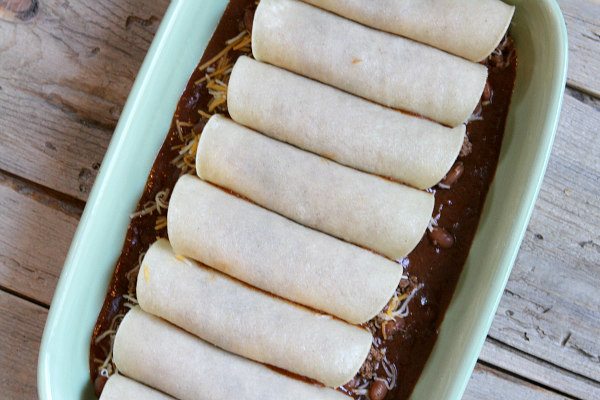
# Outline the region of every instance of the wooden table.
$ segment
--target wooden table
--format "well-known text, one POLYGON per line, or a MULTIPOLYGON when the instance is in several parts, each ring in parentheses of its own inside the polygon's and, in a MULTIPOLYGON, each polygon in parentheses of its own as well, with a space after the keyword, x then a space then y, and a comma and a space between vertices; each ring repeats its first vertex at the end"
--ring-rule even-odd
MULTIPOLYGON (((125 100, 143 58, 169 1, 165 0, 41 0, 41 5, 16 16, 0 11, 0 201, 0 399, 35 399, 37 354, 44 323, 67 249, 125 100)), ((466 394, 465 399, 600 399, 600 5, 597 0, 560 0, 569 31, 570 65, 561 121, 545 180, 519 256, 466 394)), ((12 0, 0 0, 2 6, 12 0)))

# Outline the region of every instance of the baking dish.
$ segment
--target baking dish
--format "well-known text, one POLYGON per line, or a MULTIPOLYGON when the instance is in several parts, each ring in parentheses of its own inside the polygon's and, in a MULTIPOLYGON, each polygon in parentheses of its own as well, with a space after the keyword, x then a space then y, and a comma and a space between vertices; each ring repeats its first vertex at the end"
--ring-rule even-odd
MULTIPOLYGON (((40 399, 94 399, 89 379, 88 364, 90 335, 103 300, 112 271, 121 249, 130 214, 135 208, 153 161, 167 132, 176 104, 226 5, 227 0, 174 0, 170 5, 139 73, 114 134, 67 257, 54 297, 43 337, 38 366, 38 388, 40 399)), ((516 40, 519 59, 516 84, 496 176, 489 192, 476 237, 432 354, 413 394, 412 399, 459 399, 462 395, 493 318, 529 219, 544 173, 556 129, 565 82, 567 50, 565 26, 559 8, 553 0, 532 1, 513 1, 517 8, 511 31, 516 40)))

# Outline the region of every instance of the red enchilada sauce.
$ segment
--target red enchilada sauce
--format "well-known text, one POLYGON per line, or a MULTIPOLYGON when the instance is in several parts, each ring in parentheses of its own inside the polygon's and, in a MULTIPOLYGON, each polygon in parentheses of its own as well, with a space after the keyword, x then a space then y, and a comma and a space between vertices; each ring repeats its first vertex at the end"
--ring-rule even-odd
MULTIPOLYGON (((442 183, 429 190, 435 193, 435 205, 432 224, 414 251, 401 262, 407 277, 400 282, 397 298, 407 304, 406 316, 385 319, 377 318, 365 325, 375 336, 374 346, 367 360, 353 381, 338 389, 357 399, 394 400, 408 399, 433 348, 444 314, 452 296, 475 234, 485 198, 496 168, 515 78, 516 56, 513 42, 508 37, 485 62, 489 70, 488 82, 481 101, 467 126, 467 139, 456 163, 442 183)), ((221 66, 211 63, 211 70, 195 70, 180 100, 167 137, 154 163, 136 212, 132 217, 124 245, 93 333, 90 354, 90 373, 98 395, 101 391, 107 375, 114 372, 111 357, 112 342, 116 328, 126 310, 134 304, 136 269, 143 254, 158 237, 167 237, 165 216, 168 198, 180 174, 194 171, 194 140, 202 130, 206 118, 198 110, 227 114, 226 105, 215 101, 215 94, 222 82, 201 79, 221 66)), ((221 52, 229 39, 239 37, 231 46, 227 56, 227 65, 232 64, 241 54, 250 54, 248 40, 255 0, 231 0, 200 62, 200 67, 221 52), (245 30, 245 36, 237 36, 245 30)))

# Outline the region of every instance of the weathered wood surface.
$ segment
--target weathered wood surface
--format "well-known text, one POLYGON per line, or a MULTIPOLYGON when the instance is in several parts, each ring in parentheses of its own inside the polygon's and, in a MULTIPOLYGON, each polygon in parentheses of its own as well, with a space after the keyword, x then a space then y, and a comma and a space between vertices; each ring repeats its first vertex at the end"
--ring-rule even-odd
MULTIPOLYGON (((70 2, 46 0, 33 19, 25 23, 0 23, 0 222, 4 228, 0 243, 0 393, 9 393, 8 398, 35 398, 35 361, 40 333, 45 319, 43 308, 2 292, 2 289, 44 305, 48 305, 82 206, 90 188, 130 86, 168 1, 115 0, 70 2)), ((600 101, 583 93, 600 96, 600 42, 599 37, 600 5, 592 0, 560 0, 569 31, 570 45, 569 87, 566 96, 559 131, 546 177, 521 251, 483 352, 468 389, 465 399, 510 399, 600 398, 600 267, 600 212, 598 204, 600 197, 600 101)))
POLYGON ((38 0, 0 0, 0 19, 7 21, 12 21, 25 22, 35 17, 39 9, 39 4, 38 0))
POLYGON ((527 378, 556 392, 561 393, 573 398, 582 399, 600 399, 600 384, 597 382, 547 362, 531 355, 499 342, 489 337, 486 342, 479 357, 481 361, 493 366, 510 372, 514 375, 521 377, 527 378))
POLYGON ((569 85, 583 92, 600 97, 600 2, 596 0, 558 0, 566 22, 569 41, 569 66, 568 81, 569 85))
MULTIPOLYGON (((0 372, 0 392, 3 400, 33 400, 37 398, 36 381, 36 373, 37 354, 45 320, 47 315, 46 309, 7 293, 0 291, 0 372)), ((498 400, 510 398, 512 400, 556 400, 565 398, 550 391, 535 386, 516 378, 482 365, 478 365, 474 372, 472 380, 465 395, 465 399, 482 400, 498 400)))
MULTIPOLYGON (((495 339, 555 365, 596 381, 600 381, 600 249, 600 184, 600 109, 598 101, 585 98, 581 101, 568 92, 565 99, 560 126, 542 189, 523 244, 490 334, 495 339)), ((599 394, 588 398, 600 398, 599 394)))
MULTIPOLYGON (((597 369, 587 356, 576 350, 572 353, 549 335, 540 338, 537 328, 543 322, 543 332, 560 332, 567 327, 573 332, 569 341, 586 340, 587 345, 598 345, 593 334, 597 331, 599 299, 594 293, 594 287, 599 287, 600 272, 595 267, 600 256, 589 251, 588 243, 600 221, 594 198, 600 198, 599 191, 592 183, 600 177, 599 166, 594 163, 593 156, 598 153, 598 140, 593 138, 593 124, 585 128, 585 121, 599 122, 600 111, 588 104, 590 100, 580 101, 569 91, 566 96, 563 116, 548 171, 530 227, 490 335, 493 339, 486 342, 481 358, 488 363, 577 398, 590 399, 600 398, 600 386, 592 375, 597 369), (543 290, 546 284, 558 284, 552 280, 564 269, 572 281, 549 293, 543 290), (588 268, 581 277, 578 272, 587 254, 588 268), (562 231, 554 231, 564 224, 566 219, 575 226, 562 231), (570 216, 565 214, 569 210, 578 210, 581 215, 570 216), (542 299, 527 297, 532 293, 542 293, 542 299), (581 202, 591 209, 581 213, 581 202), (554 306, 544 313, 548 306, 540 308, 539 303, 554 306), (562 357, 572 364, 561 365, 562 357), (582 302, 587 305, 584 312, 580 309, 582 302), (534 268, 523 260, 532 260, 534 268), (564 171, 571 171, 570 175, 563 177, 564 171), (577 179, 588 179, 579 184, 577 179), (581 291, 582 284, 589 289, 581 291), (523 292, 523 297, 513 295, 523 292), (576 190, 584 186, 587 190, 576 190), (527 353, 536 354, 528 358, 527 353), (515 319, 521 322, 515 326, 515 319)), ((18 179, 0 175, 0 219, 16 234, 4 236, 1 243, 0 284, 48 305, 63 259, 80 211, 79 206, 56 198, 18 179), (36 239, 23 241, 23 237, 30 236, 36 239), (47 230, 48 225, 57 228, 47 230)), ((512 390, 513 381, 500 379, 500 383, 507 386, 506 390, 512 390)), ((496 385, 494 389, 500 397, 504 390, 496 385)), ((478 393, 471 383, 469 391, 478 393)), ((474 382, 483 378, 474 376, 474 382)))
POLYGON ((560 400, 569 398, 535 385, 528 383, 517 378, 484 365, 478 364, 475 369, 462 400, 560 400))
MULTIPOLYGON (((114 0, 99 2, 64 2, 60 0, 48 0, 41 6, 37 16, 28 23, 0 23, 0 102, 5 112, 0 113, 0 137, 5 145, 0 148, 0 168, 80 199, 86 199, 114 127, 133 80, 168 1, 114 0)), ((570 54, 569 83, 590 93, 600 94, 600 57, 598 31, 599 5, 592 0, 561 0, 569 30, 570 54)))
POLYGON ((42 303, 49 304, 67 251, 80 214, 79 208, 56 199, 29 185, 0 173, 0 225, 7 234, 0 235, 0 286, 42 303))
POLYGON ((40 342, 47 313, 46 309, 0 290, 0 397, 4 400, 32 400, 37 398, 36 375, 38 352, 40 342))
POLYGON ((127 95, 169 0, 137 0, 76 1, 48 0, 41 4, 37 15, 27 23, 9 23, 0 21, 0 141, 0 168, 35 182, 80 199, 86 199, 127 95))

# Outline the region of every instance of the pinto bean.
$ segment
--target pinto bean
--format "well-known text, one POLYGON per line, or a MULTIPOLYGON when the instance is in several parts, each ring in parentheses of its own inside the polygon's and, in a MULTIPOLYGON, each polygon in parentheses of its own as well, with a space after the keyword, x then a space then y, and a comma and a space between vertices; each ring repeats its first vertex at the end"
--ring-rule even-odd
POLYGON ((464 171, 464 165, 463 163, 459 161, 453 167, 447 174, 446 176, 440 183, 448 187, 448 188, 455 184, 462 175, 464 171))
POLYGON ((105 375, 98 374, 94 381, 94 389, 96 396, 100 397, 101 394, 106 383, 108 379, 105 375))
POLYGON ((372 400, 384 400, 388 392, 387 386, 386 386, 384 382, 379 380, 375 380, 371 385, 369 389, 369 399, 372 400))
POLYGON ((433 244, 441 248, 447 249, 452 247, 455 241, 454 236, 441 227, 435 227, 430 231, 429 231, 428 235, 433 244))

